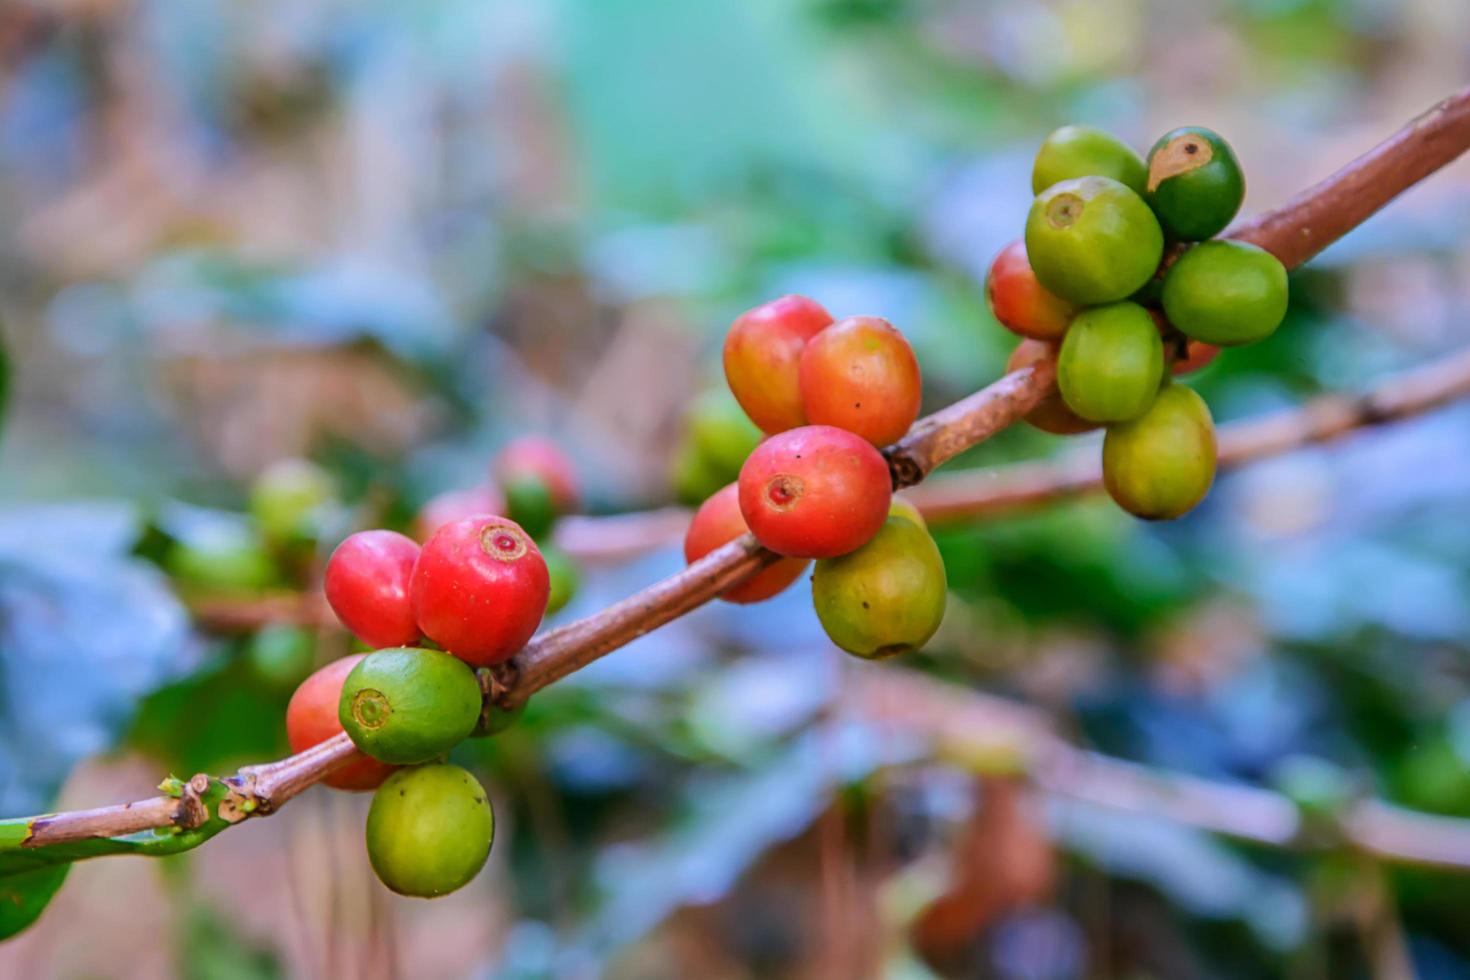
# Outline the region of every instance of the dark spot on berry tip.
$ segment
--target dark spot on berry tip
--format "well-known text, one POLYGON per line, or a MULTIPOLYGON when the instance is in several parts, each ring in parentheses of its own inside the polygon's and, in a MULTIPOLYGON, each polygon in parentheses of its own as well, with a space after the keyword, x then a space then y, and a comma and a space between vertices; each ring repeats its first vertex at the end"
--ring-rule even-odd
POLYGON ((866 601, 861 602, 862 608, 866 610, 870 608, 869 603, 866 601))
POLYGON ((399 792, 400 797, 404 797, 406 795, 405 791, 401 790, 399 792))

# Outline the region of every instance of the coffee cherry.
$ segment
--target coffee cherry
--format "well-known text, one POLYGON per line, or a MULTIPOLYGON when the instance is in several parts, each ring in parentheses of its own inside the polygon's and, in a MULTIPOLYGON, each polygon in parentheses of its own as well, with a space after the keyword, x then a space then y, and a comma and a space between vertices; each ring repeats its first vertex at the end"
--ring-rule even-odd
POLYGON ((1136 151, 1111 134, 1089 126, 1069 125, 1055 130, 1042 143, 1035 160, 1032 173, 1032 192, 1037 195, 1060 181, 1087 176, 1109 177, 1123 184, 1139 194, 1143 194, 1146 178, 1146 168, 1143 160, 1136 151))
POLYGON ((529 474, 508 480, 502 487, 506 503, 505 516, 521 526, 533 539, 542 540, 549 534, 558 516, 557 505, 549 484, 541 476, 529 474))
MULTIPOLYGON (((300 684, 289 701, 285 721, 288 742, 292 753, 300 753, 345 731, 337 715, 345 678, 367 655, 358 654, 337 659, 313 673, 300 684)), ((369 790, 379 786, 395 768, 358 752, 353 761, 333 771, 322 780, 328 786, 343 790, 369 790)))
POLYGON ((1017 240, 1005 247, 993 261, 986 279, 985 294, 991 312, 1002 325, 1018 335, 1039 340, 1059 340, 1077 311, 1075 306, 1047 291, 1037 280, 1026 255, 1024 240, 1017 240))
POLYGON ((366 822, 366 844, 371 866, 383 885, 404 896, 431 898, 451 893, 471 881, 484 865, 494 839, 494 819, 487 795, 474 776, 460 767, 447 764, 434 764, 399 770, 379 788, 372 801, 366 822))
MULTIPOLYGON (((1053 391, 1023 417, 1027 423, 1044 432, 1059 435, 1072 435, 1095 430, 1100 424, 1083 419, 1066 406, 1059 391, 1053 391)), ((1009 356, 1005 369, 1007 374, 1032 365, 1046 358, 1055 358, 1057 353, 1055 345, 1027 339, 1021 342, 1009 356)))
POLYGON ((788 295, 749 310, 735 320, 726 336, 723 351, 723 365, 729 388, 750 419, 763 431, 773 434, 805 424, 799 385, 798 366, 801 353, 808 340, 834 321, 829 313, 813 300, 800 296, 788 295))
POLYGON ((314 537, 324 508, 334 499, 336 491, 335 482, 329 473, 308 459, 282 459, 269 465, 257 476, 251 488, 249 502, 250 512, 265 536, 275 542, 301 537, 314 537))
POLYGON ((885 459, 870 443, 847 431, 829 426, 804 426, 767 439, 745 462, 738 484, 739 507, 746 523, 763 546, 787 557, 824 558, 847 554, 871 539, 886 518, 891 498, 891 477, 885 459))
MULTIPOLYGON (((684 555, 687 563, 693 563, 711 552, 746 533, 748 529, 740 510, 738 485, 733 483, 726 486, 707 499, 696 512, 686 532, 684 543, 684 555)), ((808 566, 807 560, 788 558, 776 562, 745 582, 726 591, 719 597, 732 603, 747 604, 768 599, 784 590, 799 578, 808 566)))
POLYGON ((813 601, 819 619, 832 642, 848 653, 868 659, 881 659, 918 649, 936 632, 943 617, 946 601, 946 575, 940 553, 925 528, 903 517, 889 517, 871 540, 849 555, 818 561, 813 578, 813 601))
POLYGON ((346 677, 338 705, 339 721, 358 749, 379 761, 401 765, 422 763, 441 755, 470 734, 480 718, 481 689, 473 670, 457 658, 436 650, 415 648, 394 648, 369 653, 346 677))
POLYGON ((549 589, 545 615, 549 616, 563 609, 575 595, 579 584, 579 571, 576 562, 564 552, 556 548, 548 546, 541 548, 542 557, 548 567, 549 589))
POLYGON ((419 546, 406 536, 388 530, 370 530, 352 534, 334 550, 325 569, 324 590, 327 601, 343 625, 366 644, 374 648, 411 645, 419 639, 419 631, 410 602, 409 587, 413 568, 419 553, 419 546))
POLYGON ((1180 385, 1168 385, 1158 395, 1150 409, 1138 419, 1109 427, 1103 445, 1103 473, 1105 486, 1116 503, 1134 516, 1154 520, 1177 518, 1192 509, 1209 491, 1216 469, 1216 443, 1214 426, 1207 404, 1194 390, 1180 385))
POLYGON ((1123 300, 1145 285, 1155 273, 1163 252, 1163 236, 1156 218, 1139 196, 1119 182, 1103 177, 1083 177, 1054 184, 1034 200, 1026 223, 1025 241, 1027 254, 1038 281, 1051 293, 1073 303, 1091 305, 1123 300))
POLYGON ((1229 144, 1216 133, 1198 126, 1175 129, 1160 139, 1149 152, 1145 196, 1166 234, 1172 239, 1180 241, 1199 241, 1216 235, 1228 225, 1238 211, 1243 199, 1245 187, 1241 168, 1229 144))
POLYGON ((1214 361, 1221 351, 1219 346, 1192 340, 1186 340, 1186 353, 1184 357, 1175 359, 1171 366, 1171 372, 1175 377, 1196 372, 1206 367, 1214 361))
POLYGON ((670 480, 675 497, 679 503, 689 506, 697 505, 729 481, 730 477, 698 451, 687 438, 676 447, 670 465, 670 480))
POLYGON ((424 504, 415 520, 413 529, 415 539, 420 542, 427 541, 435 531, 446 524, 469 517, 503 515, 506 507, 503 497, 495 488, 484 486, 463 490, 450 490, 437 495, 424 504))
POLYGON ((415 617, 423 633, 449 652, 475 666, 486 666, 509 659, 531 638, 543 615, 549 594, 549 571, 536 545, 516 523, 501 517, 473 517, 442 526, 424 545, 412 577, 410 591, 415 617))
POLYGON ((1222 346, 1236 346, 1255 342, 1270 336, 1284 319, 1288 300, 1287 272, 1281 262, 1267 251, 1243 242, 1221 240, 1201 243, 1184 253, 1168 270, 1164 283, 1163 300, 1165 313, 1176 328, 1193 339, 1222 346))
POLYGON ((314 632, 298 626, 278 623, 264 626, 250 639, 247 649, 247 659, 253 675, 272 688, 282 690, 292 690, 311 673, 315 651, 314 632))
POLYGON ((834 426, 857 434, 880 448, 902 438, 919 415, 922 383, 918 362, 906 338, 884 319, 859 315, 836 322, 810 339, 799 357, 799 382, 805 416, 809 424, 834 426))
POLYGON ((513 441, 502 448, 492 465, 492 474, 501 487, 525 477, 537 477, 544 481, 548 488, 558 514, 572 513, 577 509, 580 497, 580 487, 573 464, 565 452, 550 440, 535 436, 524 436, 513 441))
POLYGON ((168 573, 182 585, 204 591, 241 595, 261 592, 280 580, 280 569, 253 535, 222 533, 202 535, 194 539, 176 542, 167 552, 165 563, 168 573))
POLYGON ((1060 349, 1057 370, 1058 388, 1067 406, 1080 417, 1098 422, 1115 422, 1135 418, 1147 410, 1157 392, 1164 370, 1164 351, 1158 330, 1147 310, 1129 301, 1085 310, 1074 321, 1060 349))
POLYGON ((889 519, 896 518, 907 520, 922 528, 927 529, 927 523, 918 507, 906 498, 894 495, 889 508, 889 519))
POLYGON ((724 389, 711 389, 702 394, 691 404, 686 416, 687 431, 692 448, 708 462, 712 471, 727 475, 719 481, 721 485, 737 475, 740 467, 761 440, 762 432, 748 417, 729 391, 724 389))

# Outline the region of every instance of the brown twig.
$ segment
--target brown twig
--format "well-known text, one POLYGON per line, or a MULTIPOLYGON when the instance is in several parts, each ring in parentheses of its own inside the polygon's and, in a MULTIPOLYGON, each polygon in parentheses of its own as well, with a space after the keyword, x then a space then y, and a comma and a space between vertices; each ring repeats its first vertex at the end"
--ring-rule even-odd
MULTIPOLYGON (((1363 156, 1278 210, 1241 227, 1235 234, 1272 252, 1291 268, 1305 261, 1420 179, 1470 148, 1470 92, 1469 88, 1453 96, 1363 156)), ((710 600, 764 566, 771 558, 747 536, 716 551, 675 575, 601 612, 540 636, 499 673, 497 700, 508 706, 522 702, 527 695, 710 600)), ((888 451, 897 487, 916 484, 942 463, 1013 423, 1054 388, 1052 365, 1045 363, 1007 375, 981 391, 920 422, 888 451)), ((267 813, 350 758, 354 751, 345 736, 339 736, 308 751, 268 765, 247 768, 229 781, 239 789, 241 799, 234 802, 242 815, 267 813)), ((110 823, 91 823, 95 837, 110 832, 110 823)), ((73 833, 85 830, 90 822, 79 818, 71 821, 73 833)), ((160 814, 160 827, 175 823, 177 814, 160 814)))

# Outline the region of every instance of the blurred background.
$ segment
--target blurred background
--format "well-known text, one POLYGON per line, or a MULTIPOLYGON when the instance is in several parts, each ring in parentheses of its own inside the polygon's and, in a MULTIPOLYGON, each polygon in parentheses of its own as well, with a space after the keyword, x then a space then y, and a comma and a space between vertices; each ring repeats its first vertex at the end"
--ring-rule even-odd
MULTIPOLYGON (((887 316, 914 341, 932 410, 997 378, 1014 340, 987 314, 980 286, 992 255, 1022 231, 1033 148, 1057 124, 1108 127, 1142 149, 1175 125, 1207 124, 1231 140, 1248 174, 1247 213, 1277 206, 1466 82, 1470 9, 1462 0, 1063 0, 1001 3, 946 0, 547 1, 7 0, 0 7, 0 314, 10 389, 0 457, 0 816, 149 796, 165 773, 224 772, 286 753, 281 713, 295 683, 349 641, 292 613, 332 545, 355 526, 404 526, 434 493, 482 484, 495 449, 525 432, 551 436, 573 456, 594 515, 687 504, 731 477, 688 456, 691 407, 719 400, 721 335, 738 312, 786 291, 812 295, 836 314, 887 316), (271 545, 248 515, 250 487, 275 460, 312 459, 335 488, 306 548, 271 545)), ((921 655, 874 667, 844 658, 825 640, 801 585, 762 607, 701 609, 535 697, 518 726, 460 750, 496 804, 497 841, 486 871, 464 891, 432 903, 395 898, 373 880, 360 840, 367 798, 317 790, 184 856, 80 863, 39 924, 0 948, 0 974, 18 977, 898 977, 1470 977, 1470 876, 1376 862, 1345 851, 1243 845, 1142 808, 1101 807, 1028 770, 1028 731, 1167 772, 1265 788, 1310 818, 1363 797, 1470 819, 1470 410, 1463 406, 1230 473, 1185 521, 1149 527, 1092 498, 1005 520, 936 528, 952 590, 945 627, 921 655), (956 722, 943 740, 894 718, 956 722)), ((1294 277, 1289 320, 1269 342, 1228 353, 1197 378, 1219 421, 1258 415, 1434 358, 1470 336, 1470 166, 1439 173, 1294 277)), ((651 552, 584 557, 581 589, 560 620, 591 612, 682 566, 676 534, 651 552)), ((1065 441, 1017 426, 960 461, 983 466, 1064 451, 1065 441)))

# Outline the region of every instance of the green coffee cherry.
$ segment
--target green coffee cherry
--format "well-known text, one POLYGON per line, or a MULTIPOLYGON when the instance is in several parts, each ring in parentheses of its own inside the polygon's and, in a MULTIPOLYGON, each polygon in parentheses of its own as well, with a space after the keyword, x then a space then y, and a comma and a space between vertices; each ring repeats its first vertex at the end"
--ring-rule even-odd
POLYGON ((1238 211, 1243 199, 1245 186, 1240 166, 1229 144, 1213 131, 1198 127, 1175 129, 1160 139, 1149 153, 1145 196, 1167 235, 1173 240, 1198 241, 1210 238, 1226 228, 1238 211))
POLYGON ((276 563, 253 537, 229 535, 175 543, 166 556, 165 563, 168 573, 182 584, 203 590, 231 593, 251 593, 260 591, 276 583, 281 575, 276 563))
POLYGON ((1105 487, 1116 503, 1135 517, 1153 520, 1174 519, 1188 512, 1206 495, 1213 481, 1217 463, 1214 425, 1207 405, 1195 391, 1181 385, 1171 385, 1161 390, 1150 409, 1138 419, 1109 427, 1103 446, 1103 473, 1105 487))
POLYGON ((730 482, 732 478, 713 464, 698 451, 690 440, 685 440, 676 448, 671 464, 670 479, 676 499, 687 506, 696 506, 730 482))
POLYGON ((1270 336, 1283 320, 1288 304, 1287 270, 1277 258, 1259 247, 1241 242, 1222 240, 1202 243, 1188 250, 1169 268, 1164 281, 1163 304, 1166 315, 1179 330, 1193 339, 1222 346, 1234 346, 1256 342, 1270 336))
POLYGON ((287 691, 292 690, 312 672, 315 650, 315 637, 313 632, 301 627, 284 624, 271 624, 260 629, 249 641, 247 657, 252 672, 269 686, 287 691))
POLYGON ((418 648, 390 648, 369 654, 348 674, 342 689, 338 712, 339 720, 357 748, 382 762, 400 765, 421 763, 442 755, 474 730, 481 712, 481 689, 471 667, 445 652, 418 648))
POLYGON ((1108 177, 1121 183, 1141 195, 1144 191, 1147 173, 1144 161, 1131 147, 1107 132, 1089 126, 1069 125, 1055 130, 1043 141, 1034 162, 1032 174, 1032 192, 1037 195, 1060 181, 1089 176, 1108 177))
POLYGON ((1057 367, 1058 388, 1067 407, 1083 419, 1096 422, 1118 422, 1139 417, 1151 406, 1165 372, 1164 346, 1154 321, 1145 308, 1129 301, 1088 309, 1075 318, 1061 346, 1057 367))
POLYGON ((549 616, 563 609, 575 595, 579 584, 579 572, 577 564, 564 552, 554 547, 544 546, 541 551, 549 575, 550 585, 545 615, 549 616))
POLYGON ((817 561, 813 579, 813 600, 817 615, 829 637, 841 650, 866 659, 880 659, 919 649, 939 627, 946 605, 946 577, 942 559, 928 531, 905 516, 890 516, 869 543, 842 557, 817 561))
POLYGON ((908 499, 895 495, 891 501, 889 512, 890 518, 900 518, 909 520, 921 528, 927 529, 927 524, 920 510, 908 499))
POLYGON ((262 471, 252 484, 249 501, 250 511, 264 535, 273 542, 302 537, 315 537, 322 512, 335 497, 337 484, 329 472, 309 460, 292 458, 277 461, 262 471))
POLYGON ((735 480, 745 460, 762 439, 762 432, 748 417, 728 389, 719 388, 707 391, 696 399, 689 408, 686 418, 690 443, 715 472, 727 475, 720 485, 735 480))
POLYGON ((1092 305, 1123 300, 1144 286, 1156 271, 1163 252, 1163 234, 1153 213, 1138 195, 1118 181, 1103 177, 1085 177, 1059 182, 1037 196, 1028 215, 1025 234, 1027 255, 1039 283, 1054 294, 1075 304, 1092 305))
POLYGON ((494 819, 487 795, 474 776, 462 768, 447 764, 433 764, 396 771, 376 791, 367 817, 366 842, 371 865, 383 884, 398 894, 415 897, 436 897, 455 891, 473 879, 487 859, 494 837, 494 819))
POLYGON ((506 510, 505 516, 518 524, 535 540, 542 540, 551 530, 558 516, 551 488, 545 480, 535 475, 525 475, 508 481, 502 488, 505 500, 506 510))

